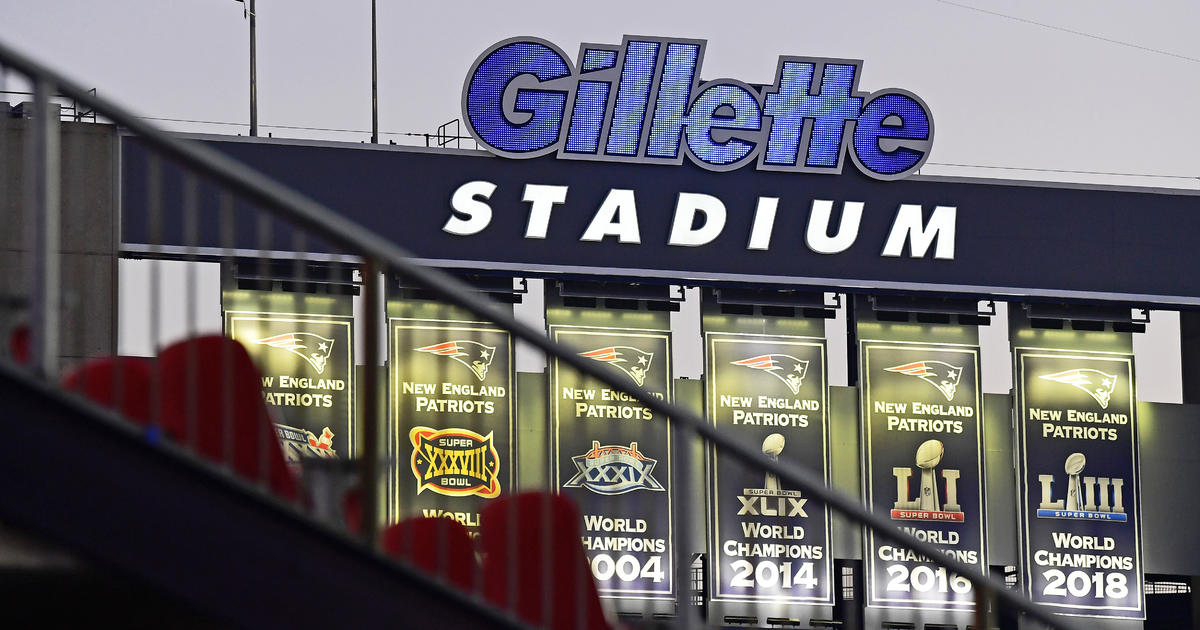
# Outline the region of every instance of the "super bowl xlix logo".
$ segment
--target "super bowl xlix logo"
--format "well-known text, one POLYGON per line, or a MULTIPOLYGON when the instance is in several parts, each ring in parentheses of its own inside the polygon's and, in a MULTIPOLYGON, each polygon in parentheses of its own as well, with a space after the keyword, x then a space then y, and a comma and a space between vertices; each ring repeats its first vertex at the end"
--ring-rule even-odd
POLYGON ((441 430, 420 426, 411 429, 409 436, 413 449, 411 459, 411 470, 417 481, 417 495, 426 490, 449 496, 462 496, 475 495, 485 498, 497 497, 501 490, 499 479, 499 456, 494 446, 492 432, 484 436, 466 429, 454 428, 441 430))
POLYGON ((1053 499, 1055 478, 1054 474, 1038 474, 1041 493, 1041 500, 1038 506, 1037 517, 1054 519, 1085 520, 1127 521, 1123 499, 1124 479, 1112 477, 1081 476, 1086 464, 1085 454, 1076 452, 1067 456, 1064 467, 1067 478, 1066 498, 1053 499))
POLYGON ((892 471, 896 481, 896 499, 891 514, 891 519, 898 520, 964 522, 965 516, 957 500, 957 482, 961 475, 960 470, 954 469, 941 469, 941 476, 944 482, 944 503, 938 491, 937 468, 944 456, 944 446, 939 440, 931 439, 921 444, 916 453, 916 465, 920 472, 920 480, 917 498, 912 498, 910 479, 914 471, 909 467, 894 467, 892 471))
POLYGON ((653 352, 644 352, 636 348, 625 346, 611 346, 580 353, 581 356, 609 364, 629 376, 639 386, 644 386, 648 370, 654 356, 653 352))
POLYGON ((1118 377, 1095 369, 1072 369, 1051 374, 1039 376, 1042 379, 1073 386, 1075 388, 1086 393, 1100 405, 1101 409, 1107 409, 1118 377))
POLYGON ((766 354, 731 362, 732 364, 762 371, 771 375, 786 385, 793 395, 798 394, 806 375, 809 362, 784 354, 766 354))
POLYGON ((935 388, 949 401, 953 400, 958 386, 962 371, 962 367, 957 367, 941 361, 926 360, 885 368, 885 371, 897 373, 919 378, 935 388))
POLYGON ((413 349, 417 352, 427 353, 449 358, 469 368, 479 381, 484 381, 495 354, 496 348, 478 342, 465 340, 453 340, 413 349))
POLYGON ((334 340, 311 333, 299 332, 289 332, 256 340, 254 343, 264 345, 273 348, 287 351, 301 358, 306 362, 319 374, 323 374, 331 352, 334 340))
POLYGON ((611 445, 601 446, 598 441, 593 441, 591 450, 584 454, 571 457, 577 469, 576 474, 564 484, 564 488, 584 488, 600 495, 618 495, 638 490, 663 491, 663 486, 651 475, 658 461, 647 457, 639 451, 637 442, 631 442, 629 446, 611 445))

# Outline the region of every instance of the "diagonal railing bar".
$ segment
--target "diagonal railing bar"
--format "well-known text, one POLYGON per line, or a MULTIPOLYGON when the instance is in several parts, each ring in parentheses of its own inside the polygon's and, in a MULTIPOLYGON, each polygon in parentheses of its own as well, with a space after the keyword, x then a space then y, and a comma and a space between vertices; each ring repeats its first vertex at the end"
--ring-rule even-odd
POLYGON ((937 546, 900 531, 890 521, 864 507, 856 497, 825 486, 822 478, 795 464, 770 460, 755 443, 706 422, 699 414, 657 398, 577 355, 574 350, 549 339, 543 332, 515 319, 513 315, 449 274, 417 264, 404 249, 289 188, 275 182, 223 154, 159 130, 122 107, 96 95, 0 42, 0 63, 56 85, 60 92, 96 110, 104 117, 142 137, 143 141, 165 154, 196 169, 268 210, 322 234, 322 238, 356 252, 383 270, 399 273, 423 286, 442 299, 509 330, 513 335, 559 360, 574 369, 636 399, 652 411, 679 422, 745 464, 769 471, 805 490, 850 519, 873 530, 878 537, 910 549, 972 582, 981 601, 993 598, 1024 613, 1051 628, 1066 630, 1084 630, 1078 622, 1056 615, 996 580, 941 552, 937 546))

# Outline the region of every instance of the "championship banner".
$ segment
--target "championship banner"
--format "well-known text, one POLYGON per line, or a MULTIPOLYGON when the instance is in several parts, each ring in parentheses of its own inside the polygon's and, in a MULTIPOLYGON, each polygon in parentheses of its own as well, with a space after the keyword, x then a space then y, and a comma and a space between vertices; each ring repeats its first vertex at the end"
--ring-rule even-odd
POLYGON ((1071 615, 1141 619, 1145 617, 1140 528, 1140 491, 1133 358, 1131 354, 1016 347, 1014 351, 1017 391, 1019 472, 1018 491, 1022 569, 1026 592, 1034 601, 1071 615))
MULTIPOLYGON (((898 528, 938 547, 943 553, 973 567, 980 573, 987 573, 982 410, 978 345, 865 340, 861 341, 860 372, 863 485, 867 504, 876 513, 889 516, 898 528)), ((864 531, 867 606, 969 610, 974 606, 974 586, 963 576, 951 573, 927 557, 877 538, 873 530, 864 531)))
MULTIPOLYGON (((555 489, 575 501, 583 514, 583 544, 601 597, 640 599, 671 599, 674 592, 671 430, 668 421, 628 396, 586 377, 554 358, 549 367, 553 444, 552 484, 555 489)), ((667 312, 626 312, 548 306, 547 317, 550 338, 569 347, 616 375, 662 399, 672 399, 670 326, 667 312)))
POLYGON ((390 523, 412 516, 449 517, 477 533, 479 512, 487 501, 512 490, 515 477, 515 416, 513 343, 509 332, 487 322, 472 321, 469 314, 442 303, 416 300, 388 300, 388 326, 389 425, 387 455, 392 471, 388 476, 386 509, 390 523))
POLYGON ((235 290, 223 293, 225 335, 241 342, 260 371, 264 398, 274 417, 278 436, 287 461, 295 463, 306 457, 329 458, 348 458, 355 454, 354 416, 355 404, 353 322, 351 297, 304 295, 235 290))
MULTIPOLYGON (((706 363, 706 418, 714 425, 743 435, 761 444, 764 454, 808 468, 830 484, 825 343, 824 338, 786 335, 779 319, 724 316, 707 313, 704 318, 706 363)), ((828 507, 770 474, 744 465, 732 457, 712 450, 709 459, 709 551, 713 570, 712 597, 717 600, 833 606, 833 560, 830 548, 830 515, 828 507)), ((813 334, 823 334, 825 321, 788 320, 787 324, 811 325, 813 334)))

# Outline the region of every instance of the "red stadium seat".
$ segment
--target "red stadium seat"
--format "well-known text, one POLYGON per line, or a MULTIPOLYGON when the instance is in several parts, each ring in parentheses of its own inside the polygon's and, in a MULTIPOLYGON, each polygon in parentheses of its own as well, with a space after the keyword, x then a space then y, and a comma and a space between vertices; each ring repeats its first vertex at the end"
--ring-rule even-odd
POLYGON ((166 436, 211 460, 230 464, 235 472, 251 481, 264 481, 277 496, 294 501, 299 497, 298 483, 286 463, 276 435, 275 426, 262 395, 260 374, 246 351, 239 342, 223 336, 206 336, 179 342, 163 350, 158 358, 161 388, 159 417, 166 436))
POLYGON ((555 630, 599 630, 608 628, 581 541, 580 514, 569 498, 549 493, 523 493, 496 500, 481 510, 481 543, 483 554, 483 593, 486 600, 501 609, 509 611, 526 623, 555 630))
POLYGON ((28 325, 21 325, 14 328, 9 334, 8 347, 9 354, 16 363, 23 365, 27 365, 31 357, 31 333, 28 325))
POLYGON ((474 545, 467 530, 462 524, 447 518, 413 518, 393 525, 384 530, 381 536, 381 548, 390 556, 404 560, 449 584, 468 592, 475 591, 477 568, 474 545))
POLYGON ((112 409, 143 426, 151 423, 151 396, 155 386, 151 361, 135 357, 104 357, 90 360, 69 372, 61 379, 64 388, 81 394, 93 402, 112 409))

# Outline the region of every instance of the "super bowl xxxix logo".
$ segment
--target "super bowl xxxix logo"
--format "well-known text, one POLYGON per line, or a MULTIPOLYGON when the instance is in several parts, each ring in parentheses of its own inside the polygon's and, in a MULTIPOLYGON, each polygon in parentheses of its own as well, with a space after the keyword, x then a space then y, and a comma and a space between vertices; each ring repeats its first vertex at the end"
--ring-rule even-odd
POLYGON ((492 433, 484 436, 469 430, 457 428, 438 430, 427 427, 419 426, 413 428, 409 435, 413 450, 411 458, 411 469, 417 481, 417 494, 427 489, 439 494, 450 496, 477 495, 486 498, 497 497, 501 490, 499 479, 499 456, 494 446, 492 433))
POLYGON ((763 371, 773 376, 785 384, 793 394, 798 394, 800 388, 806 375, 809 362, 805 360, 801 360, 786 354, 766 354, 731 362, 731 364, 763 371))
POLYGON ((479 381, 485 380, 488 370, 495 355, 496 348, 475 341, 453 340, 414 349, 414 351, 433 354, 439 356, 447 357, 469 368, 479 381))
POLYGON ((580 353, 580 355, 591 359, 609 364, 631 377, 639 387, 644 385, 648 370, 654 356, 653 352, 644 352, 636 348, 625 346, 611 346, 580 353))
POLYGON ((651 475, 658 460, 648 458, 639 451, 637 443, 633 442, 628 446, 600 445, 598 441, 593 441, 591 450, 584 454, 571 457, 578 472, 563 485, 567 488, 575 488, 582 487, 598 494, 607 495, 617 495, 639 490, 664 491, 663 486, 651 475))
POLYGON ((1071 369, 1039 377, 1043 379, 1072 386, 1088 394, 1099 404, 1102 409, 1107 409, 1109 403, 1117 381, 1117 376, 1093 369, 1071 369))
POLYGON ((299 332, 289 332, 256 340, 255 343, 290 352, 303 359, 319 374, 323 374, 335 340, 322 337, 313 333, 299 332))
POLYGON ((921 474, 918 494, 917 498, 911 498, 910 478, 913 471, 908 467, 894 467, 892 471, 896 481, 896 493, 897 499, 891 512, 891 518, 895 520, 903 520, 963 522, 965 517, 960 505, 957 501, 957 482, 960 477, 960 471, 956 469, 941 469, 941 475, 945 483, 945 502, 941 501, 938 490, 937 477, 937 467, 944 455, 944 446, 939 440, 931 439, 918 446, 915 463, 921 474))
POLYGON ((1086 465, 1085 454, 1076 452, 1069 455, 1066 459, 1064 467, 1068 479, 1066 499, 1053 499, 1054 474, 1039 474, 1038 479, 1041 489, 1041 500, 1036 514, 1040 518, 1127 521, 1123 499, 1124 479, 1110 477, 1080 476, 1086 465), (1099 503, 1097 503, 1097 489, 1099 493, 1099 503))
POLYGON ((885 368, 886 371, 898 373, 918 378, 926 382, 943 394, 948 402, 954 398, 962 371, 962 367, 958 367, 939 361, 926 360, 885 368))

